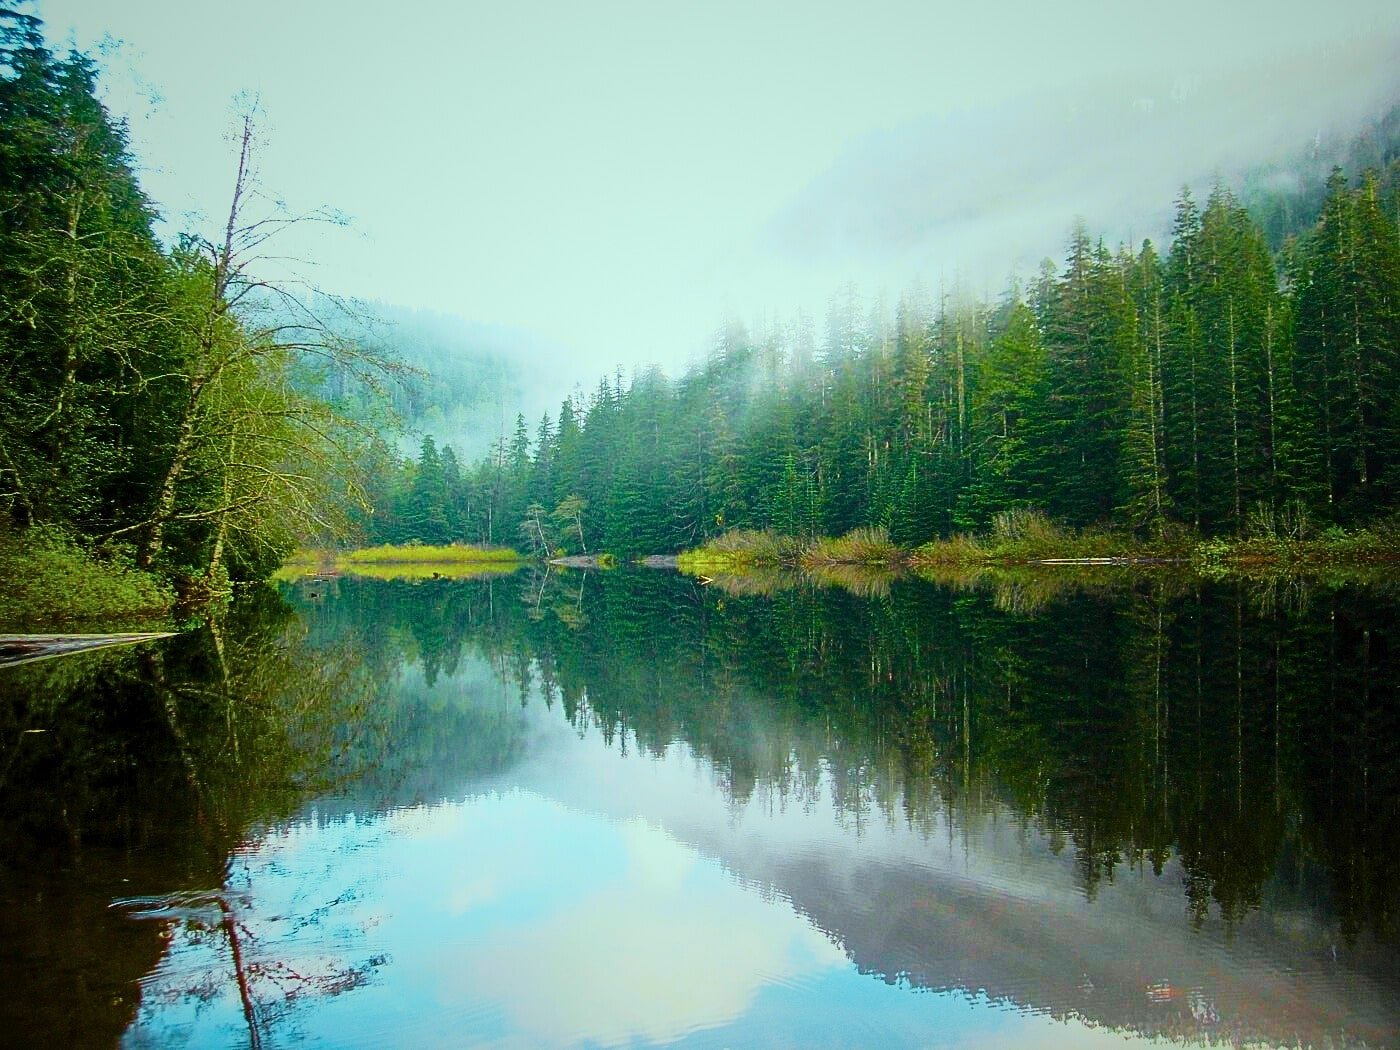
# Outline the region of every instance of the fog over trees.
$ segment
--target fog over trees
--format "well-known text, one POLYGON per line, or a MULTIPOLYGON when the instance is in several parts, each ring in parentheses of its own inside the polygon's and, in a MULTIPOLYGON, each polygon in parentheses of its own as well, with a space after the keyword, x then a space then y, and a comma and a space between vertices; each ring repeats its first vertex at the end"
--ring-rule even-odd
POLYGON ((484 460, 467 468, 430 438, 396 481, 380 486, 369 531, 381 539, 467 540, 550 548, 673 551, 734 528, 770 529, 800 537, 881 525, 904 545, 987 526, 998 512, 1034 507, 1071 526, 1112 525, 1143 536, 1184 528, 1211 534, 1359 525, 1396 509, 1400 463, 1400 232, 1397 228, 1400 153, 1394 136, 1353 147, 1377 163, 1363 171, 1331 170, 1323 186, 1270 194, 1251 186, 1252 213, 1230 187, 1218 183, 1203 200, 1181 190, 1169 243, 1110 246, 1078 224, 1069 236, 1063 262, 991 302, 906 295, 893 305, 863 301, 852 286, 834 297, 820 327, 809 318, 755 332, 731 324, 705 360, 673 381, 657 369, 605 376, 588 395, 567 398, 556 416, 517 423, 484 460), (572 496, 582 528, 545 530, 545 515, 572 496))

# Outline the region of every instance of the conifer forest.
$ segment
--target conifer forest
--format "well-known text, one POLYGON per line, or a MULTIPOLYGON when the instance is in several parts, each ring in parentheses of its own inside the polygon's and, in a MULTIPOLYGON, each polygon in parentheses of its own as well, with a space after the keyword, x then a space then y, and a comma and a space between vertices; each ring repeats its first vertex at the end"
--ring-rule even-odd
POLYGON ((770 529, 789 536, 834 535, 880 525, 902 546, 985 528, 999 512, 1033 507, 1070 526, 1109 525, 1140 536, 1187 528, 1205 535, 1237 535, 1256 520, 1293 519, 1347 528, 1393 514, 1400 498, 1400 161, 1393 140, 1380 168, 1330 174, 1316 216, 1272 241, 1231 188, 1219 184, 1201 202, 1182 190, 1169 243, 1108 246, 1081 224, 1069 233, 1064 259, 991 302, 909 294, 892 303, 865 303, 853 288, 835 297, 821 326, 808 318, 753 334, 738 324, 723 329, 707 359, 675 380, 656 370, 607 376, 533 425, 522 416, 482 462, 467 465, 429 439, 395 484, 381 489, 370 534, 385 541, 416 539, 669 553, 731 529, 770 529))

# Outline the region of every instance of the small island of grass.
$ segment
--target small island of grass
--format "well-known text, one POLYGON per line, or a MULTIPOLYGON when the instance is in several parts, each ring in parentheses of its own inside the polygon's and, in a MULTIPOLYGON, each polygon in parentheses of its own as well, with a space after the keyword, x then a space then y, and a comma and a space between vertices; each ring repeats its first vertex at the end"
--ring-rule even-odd
POLYGON ((521 554, 510 548, 456 543, 441 545, 409 543, 405 544, 387 544, 344 551, 303 549, 296 552, 285 562, 277 574, 279 579, 290 580, 312 575, 349 574, 389 579, 420 579, 446 577, 462 578, 513 572, 525 561, 521 554))

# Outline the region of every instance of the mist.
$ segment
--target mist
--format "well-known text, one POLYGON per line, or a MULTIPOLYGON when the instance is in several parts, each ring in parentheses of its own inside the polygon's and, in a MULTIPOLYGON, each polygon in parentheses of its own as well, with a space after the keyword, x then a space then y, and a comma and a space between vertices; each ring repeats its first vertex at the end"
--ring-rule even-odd
MULTIPOLYGON (((83 0, 48 0, 39 7, 55 36, 89 48, 103 41, 107 104, 128 120, 143 183, 164 210, 166 234, 217 223, 222 204, 208 190, 231 182, 227 114, 237 92, 256 92, 265 116, 259 173, 268 191, 298 206, 332 205, 350 217, 349 229, 297 230, 284 253, 311 261, 314 283, 330 292, 463 318, 467 330, 510 330, 518 404, 493 403, 492 420, 553 403, 602 374, 659 364, 673 373, 708 348, 726 318, 823 313, 828 296, 851 280, 868 296, 893 296, 912 283, 990 296, 1060 251, 1077 217, 1109 241, 1161 237, 1182 184, 1203 190, 1357 129, 1400 97, 1400 15, 1393 3, 1077 4, 1070 10, 1018 1, 994 6, 888 3, 872 6, 715 4, 684 13, 641 4, 495 6, 430 4, 391 17, 367 5, 250 3, 196 13, 171 0, 105 5, 83 0)), ((483 349, 464 337, 463 355, 483 349)))

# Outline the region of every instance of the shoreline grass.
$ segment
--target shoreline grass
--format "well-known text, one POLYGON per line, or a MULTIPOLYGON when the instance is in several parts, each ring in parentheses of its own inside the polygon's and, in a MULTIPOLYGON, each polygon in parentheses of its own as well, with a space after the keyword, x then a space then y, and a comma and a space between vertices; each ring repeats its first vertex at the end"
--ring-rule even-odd
POLYGON ((910 550, 894 544, 883 528, 861 528, 840 537, 803 540, 759 530, 733 530, 677 557, 678 568, 687 574, 710 576, 776 569, 811 571, 840 566, 859 566, 892 571, 911 569, 921 573, 1023 567, 1050 570, 1077 566, 1176 567, 1202 576, 1314 574, 1344 569, 1400 577, 1400 519, 1349 532, 1335 527, 1316 534, 1296 525, 1280 529, 1272 520, 1257 524, 1245 536, 1204 538, 1186 529, 1167 530, 1157 537, 1145 538, 1106 529, 1067 530, 1034 510, 1016 510, 997 515, 986 534, 961 534, 925 543, 910 550))
POLYGON ((338 553, 335 560, 348 564, 450 564, 520 562, 526 559, 514 549, 503 547, 487 547, 464 544, 437 545, 415 544, 395 545, 387 544, 373 547, 361 548, 338 553))
POLYGON ((684 551, 677 555, 677 566, 680 571, 692 575, 707 575, 745 571, 749 569, 795 566, 803 550, 803 544, 801 540, 769 531, 755 530, 731 530, 692 550, 684 551))

